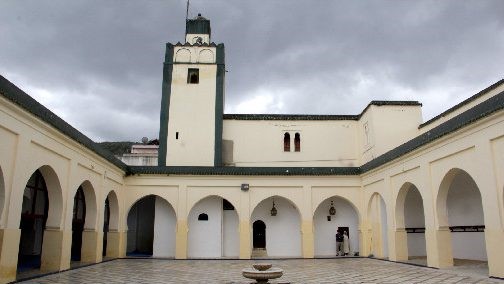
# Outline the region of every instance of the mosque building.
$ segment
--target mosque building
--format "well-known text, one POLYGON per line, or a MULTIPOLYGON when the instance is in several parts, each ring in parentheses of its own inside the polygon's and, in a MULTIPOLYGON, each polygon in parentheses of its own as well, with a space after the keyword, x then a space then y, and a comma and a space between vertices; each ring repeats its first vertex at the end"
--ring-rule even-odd
POLYGON ((0 75, 0 284, 12 281, 25 269, 38 269, 42 272, 63 271, 78 263, 97 263, 109 258, 121 258, 130 255, 181 259, 196 258, 300 258, 333 257, 336 253, 335 233, 339 229, 349 233, 351 254, 401 261, 417 258, 424 259, 427 266, 441 268, 452 266, 455 259, 488 261, 488 275, 504 278, 504 80, 499 81, 426 122, 422 121, 422 105, 416 101, 371 101, 360 114, 350 115, 225 114, 225 46, 211 41, 210 20, 199 16, 187 21, 185 43, 166 44, 160 110, 159 146, 138 147, 127 158, 138 161, 125 163, 100 144, 94 142, 43 106, 0 75), (144 150, 149 162, 140 162, 144 150), (157 165, 153 164, 157 152, 157 165))

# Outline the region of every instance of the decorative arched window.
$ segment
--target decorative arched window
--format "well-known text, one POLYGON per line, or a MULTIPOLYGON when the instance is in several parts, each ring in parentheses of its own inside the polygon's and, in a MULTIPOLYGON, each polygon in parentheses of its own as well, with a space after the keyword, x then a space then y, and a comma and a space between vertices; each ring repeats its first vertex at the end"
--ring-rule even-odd
POLYGON ((290 135, 287 131, 284 135, 284 152, 290 152, 290 135))
POLYGON ((204 213, 200 213, 202 214, 199 214, 198 219, 198 221, 208 221, 208 215, 204 213))
POLYGON ((299 133, 295 133, 294 143, 295 147, 295 152, 300 152, 300 135, 299 133))

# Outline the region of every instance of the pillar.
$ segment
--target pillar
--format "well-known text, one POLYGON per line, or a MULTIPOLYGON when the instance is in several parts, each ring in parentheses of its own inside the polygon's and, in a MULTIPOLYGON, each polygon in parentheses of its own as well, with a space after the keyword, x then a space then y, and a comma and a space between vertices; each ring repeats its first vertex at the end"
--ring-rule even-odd
POLYGON ((302 245, 302 254, 303 258, 313 258, 314 256, 314 239, 313 226, 313 222, 310 220, 303 220, 301 225, 302 245))
POLYGON ((114 231, 109 231, 107 234, 107 238, 106 257, 115 258, 121 258, 126 256, 126 236, 127 236, 126 232, 114 231))
POLYGON ((407 231, 403 228, 396 228, 398 229, 393 229, 389 231, 389 239, 391 239, 391 253, 389 257, 391 261, 407 261, 408 259, 407 231))
POLYGON ((360 223, 358 230, 359 234, 359 255, 362 256, 369 256, 371 253, 371 232, 369 228, 368 230, 368 222, 366 221, 361 221, 361 225, 360 223))
POLYGON ((0 229, 0 283, 8 283, 16 280, 17 265, 18 259, 19 243, 20 239, 21 231, 20 229, 13 229, 8 228, 4 229, 0 229))
POLYGON ((102 261, 103 234, 104 233, 92 230, 87 230, 87 229, 82 232, 81 262, 89 263, 97 263, 102 261))
POLYGON ((445 268, 453 266, 452 246, 451 237, 451 233, 448 227, 442 227, 438 229, 432 228, 427 227, 425 233, 426 242, 427 258, 427 265, 431 267, 441 268, 445 268))
POLYGON ((239 257, 241 259, 250 259, 251 257, 251 242, 250 235, 251 237, 250 224, 250 220, 240 220, 239 229, 239 239, 240 237, 239 244, 240 242, 239 257))
POLYGON ((41 272, 49 272, 66 270, 70 268, 71 249, 72 231, 70 230, 62 230, 50 228, 47 228, 44 232, 41 261, 41 272))
POLYGON ((489 275, 495 277, 504 278, 504 231, 499 229, 489 228, 485 228, 485 237, 487 252, 488 263, 489 271, 489 275))
POLYGON ((176 241, 176 245, 175 258, 178 259, 187 259, 188 234, 188 227, 187 220, 177 220, 176 241))

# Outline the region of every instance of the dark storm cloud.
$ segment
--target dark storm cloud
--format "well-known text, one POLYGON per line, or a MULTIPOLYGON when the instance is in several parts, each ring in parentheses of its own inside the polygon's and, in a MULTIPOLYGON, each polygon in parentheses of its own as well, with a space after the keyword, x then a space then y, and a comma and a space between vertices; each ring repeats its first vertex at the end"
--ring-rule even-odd
MULTIPOLYGON (((504 62, 504 3, 499 1, 201 1, 192 0, 190 12, 193 17, 199 12, 212 20, 212 40, 226 44, 226 112, 258 112, 356 114, 372 99, 418 100, 424 103, 424 118, 429 118, 502 78, 504 62)), ((185 1, 21 1, 0 1, 0 73, 12 81, 84 133, 97 140, 140 140, 141 136, 157 137, 164 43, 182 41, 184 36, 185 1)))

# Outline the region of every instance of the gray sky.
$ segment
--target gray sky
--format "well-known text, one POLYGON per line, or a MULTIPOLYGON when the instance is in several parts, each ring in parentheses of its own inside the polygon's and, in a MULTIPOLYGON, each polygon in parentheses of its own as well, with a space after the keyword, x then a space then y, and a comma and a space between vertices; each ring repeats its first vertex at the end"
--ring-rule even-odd
MULTIPOLYGON (((423 103, 423 115, 425 121, 502 78, 504 73, 504 1, 469 0, 439 1, 245 1, 191 0, 190 16, 196 16, 198 11, 211 20, 213 41, 226 45, 226 113, 347 114, 358 114, 372 100, 417 100, 423 103)), ((165 43, 183 41, 185 29, 185 1, 153 1, 1 0, 0 5, 0 73, 65 120, 95 141, 140 141, 141 137, 158 138, 162 72, 165 43)))

